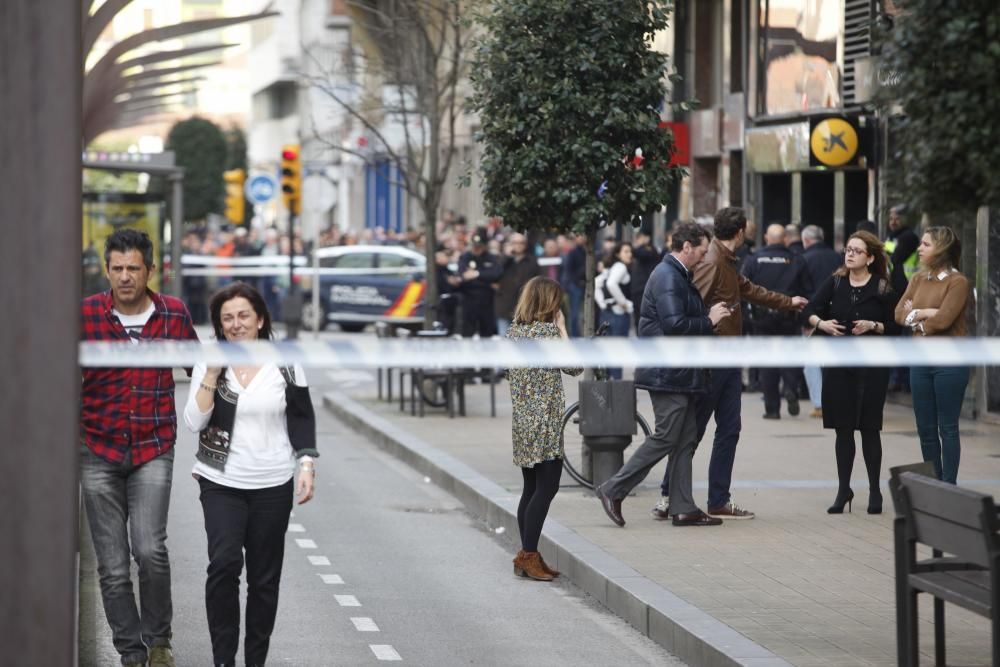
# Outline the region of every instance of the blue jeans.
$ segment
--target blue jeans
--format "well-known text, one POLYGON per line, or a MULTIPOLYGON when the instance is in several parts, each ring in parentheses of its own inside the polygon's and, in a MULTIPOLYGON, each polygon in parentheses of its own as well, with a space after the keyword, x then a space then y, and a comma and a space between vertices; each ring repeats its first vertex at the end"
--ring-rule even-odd
POLYGON ((85 446, 81 446, 81 486, 97 562, 104 609, 112 634, 113 644, 124 662, 146 662, 147 647, 170 646, 172 611, 170 565, 165 541, 174 456, 173 449, 140 466, 134 466, 130 463, 112 464, 95 455, 85 446), (137 608, 130 573, 130 548, 138 567, 140 612, 137 608))
MULTIPOLYGON (((601 322, 608 322, 609 326, 608 336, 628 337, 631 329, 631 314, 625 313, 620 315, 613 312, 610 307, 601 313, 600 318, 601 322)), ((622 370, 619 366, 615 368, 608 368, 609 379, 622 379, 622 370)))
MULTIPOLYGON (((709 490, 707 507, 714 510, 729 504, 731 497, 730 490, 737 446, 741 429, 742 369, 712 369, 710 392, 696 401, 696 445, 700 442, 706 430, 709 419, 715 414, 716 428, 709 468, 709 490)), ((663 497, 669 497, 669 463, 661 487, 663 497)))
POLYGON ((509 327, 512 320, 505 318, 497 318, 497 322, 496 326, 497 330, 497 335, 501 338, 505 338, 509 327))
POLYGON ((822 369, 817 366, 808 366, 803 368, 803 372, 809 392, 810 401, 814 408, 822 408, 822 369))
POLYGON ((959 419, 970 372, 968 367, 911 367, 910 372, 910 383, 916 424, 924 461, 931 461, 940 480, 956 484, 960 459, 959 419))
POLYGON ((568 333, 570 337, 580 337, 582 334, 581 325, 583 306, 584 291, 583 287, 576 285, 570 284, 566 286, 565 290, 569 298, 569 310, 568 333))

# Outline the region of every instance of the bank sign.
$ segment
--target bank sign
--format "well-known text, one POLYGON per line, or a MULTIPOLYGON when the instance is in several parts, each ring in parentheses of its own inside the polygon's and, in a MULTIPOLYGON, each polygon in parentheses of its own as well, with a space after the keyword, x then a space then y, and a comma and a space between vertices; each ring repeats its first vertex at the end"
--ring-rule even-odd
POLYGON ((870 129, 864 117, 827 116, 810 119, 810 166, 815 167, 838 168, 859 166, 863 167, 867 165, 870 129))

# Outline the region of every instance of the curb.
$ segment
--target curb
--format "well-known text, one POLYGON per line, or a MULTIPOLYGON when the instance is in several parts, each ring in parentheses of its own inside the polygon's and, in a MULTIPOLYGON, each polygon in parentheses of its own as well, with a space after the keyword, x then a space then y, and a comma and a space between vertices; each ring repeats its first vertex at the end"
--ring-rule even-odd
MULTIPOLYGON (((693 667, 790 667, 790 663, 708 614, 686 602, 569 528, 548 517, 539 548, 563 575, 641 632, 693 667)), ((428 477, 460 500, 471 513, 483 519, 491 526, 502 526, 509 535, 517 535, 516 506, 519 498, 454 457, 435 448, 340 392, 330 391, 323 395, 323 404, 336 418, 363 434, 381 448, 428 477)))

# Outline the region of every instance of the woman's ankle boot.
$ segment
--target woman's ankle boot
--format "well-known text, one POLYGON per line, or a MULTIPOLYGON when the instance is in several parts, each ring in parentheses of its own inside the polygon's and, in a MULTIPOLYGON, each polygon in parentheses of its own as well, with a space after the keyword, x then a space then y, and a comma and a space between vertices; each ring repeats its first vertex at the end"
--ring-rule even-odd
POLYGON ((550 581, 554 578, 543 569, 539 552, 524 552, 518 559, 516 559, 514 565, 514 571, 517 576, 528 577, 540 581, 550 581))
POLYGON ((546 573, 550 575, 554 578, 559 577, 561 573, 557 570, 549 566, 539 552, 539 557, 542 567, 546 573))

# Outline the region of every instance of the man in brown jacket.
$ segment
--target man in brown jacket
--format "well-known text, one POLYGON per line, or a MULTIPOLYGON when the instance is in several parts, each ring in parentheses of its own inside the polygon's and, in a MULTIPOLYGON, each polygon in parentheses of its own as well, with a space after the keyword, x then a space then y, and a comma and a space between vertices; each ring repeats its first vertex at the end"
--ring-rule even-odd
MULTIPOLYGON (((801 310, 809 301, 800 295, 792 297, 770 291, 751 282, 739 273, 736 251, 744 242, 747 222, 744 210, 738 207, 725 207, 717 212, 714 220, 715 236, 704 259, 694 270, 693 280, 706 305, 721 302, 727 303, 733 315, 718 322, 716 334, 726 336, 742 336, 741 300, 778 310, 801 310)), ((701 441, 711 415, 715 415, 716 427, 709 469, 708 514, 725 519, 753 519, 755 514, 731 502, 730 488, 741 424, 742 368, 712 369, 710 390, 697 404, 697 441, 701 441)), ((656 519, 669 519, 669 467, 661 485, 662 497, 651 512, 656 519)))

